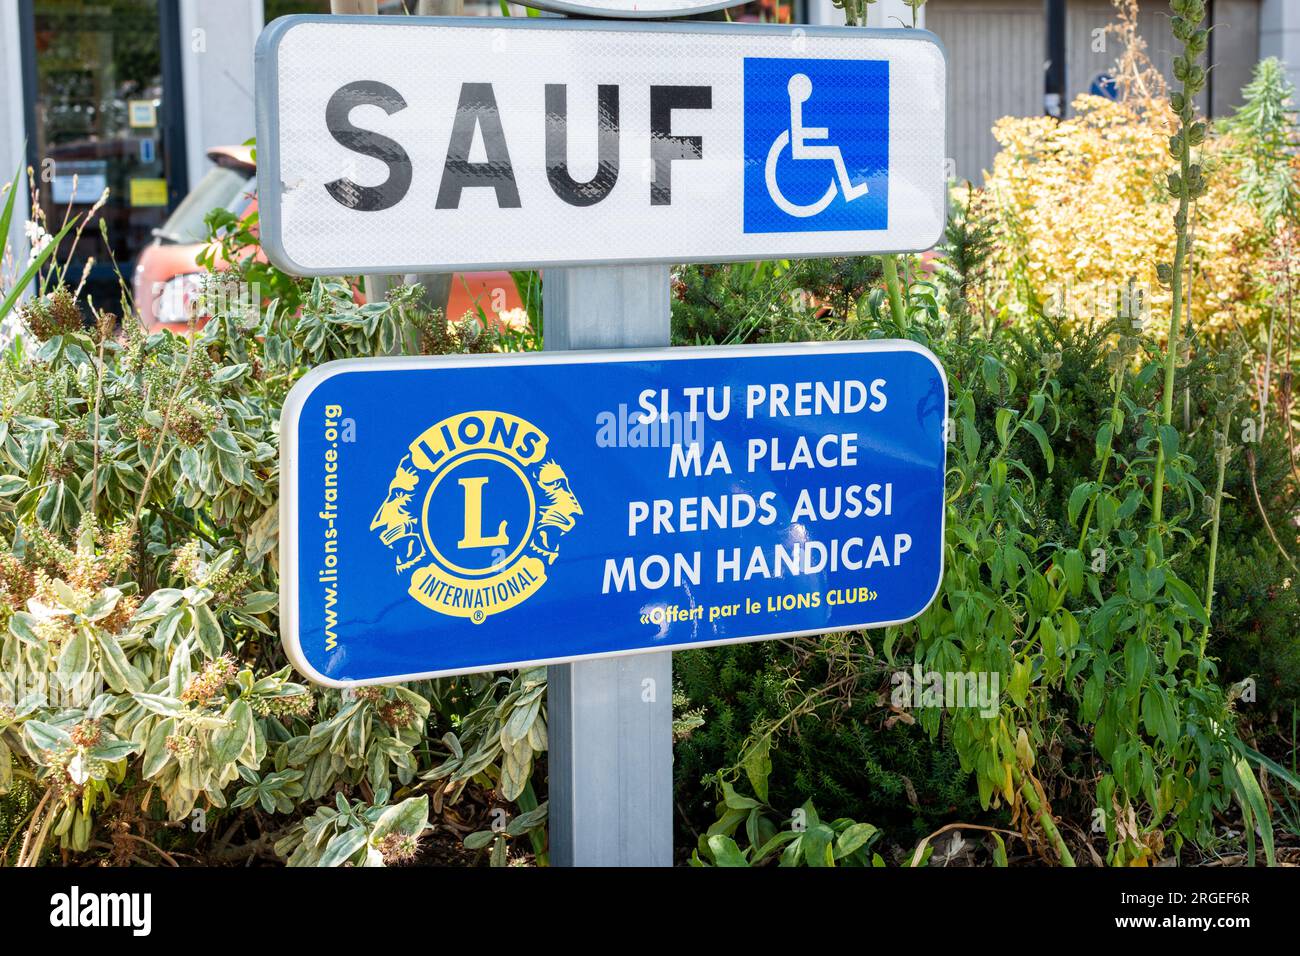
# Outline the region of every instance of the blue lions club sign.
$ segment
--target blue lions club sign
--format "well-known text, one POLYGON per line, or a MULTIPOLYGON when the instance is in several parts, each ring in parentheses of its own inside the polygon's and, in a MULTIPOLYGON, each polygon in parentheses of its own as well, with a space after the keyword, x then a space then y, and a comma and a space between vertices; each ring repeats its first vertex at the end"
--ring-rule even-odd
POLYGON ((282 420, 281 552, 283 640, 296 667, 315 682, 333 685, 404 680, 652 650, 673 649, 901 623, 920 614, 937 593, 942 570, 946 380, 935 356, 912 342, 851 343, 351 360, 315 368, 291 391, 282 420))

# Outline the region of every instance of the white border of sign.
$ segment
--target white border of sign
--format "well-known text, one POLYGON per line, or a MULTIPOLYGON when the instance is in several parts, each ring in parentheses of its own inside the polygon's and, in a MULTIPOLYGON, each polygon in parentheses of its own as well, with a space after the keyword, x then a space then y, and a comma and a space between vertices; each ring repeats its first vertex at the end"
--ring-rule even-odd
MULTIPOLYGON (((944 386, 945 432, 949 401, 948 381, 942 364, 930 350, 912 340, 884 339, 880 340, 722 346, 690 346, 666 348, 565 351, 486 355, 386 357, 337 360, 312 369, 293 386, 285 401, 280 424, 280 624, 282 644, 293 667, 316 683, 336 688, 399 683, 464 674, 526 668, 595 659, 741 643, 901 625, 917 618, 932 604, 941 587, 944 570, 944 540, 946 532, 946 498, 940 514, 940 558, 934 591, 923 607, 911 617, 895 621, 759 635, 744 638, 657 645, 612 652, 524 661, 504 661, 486 666, 397 675, 368 681, 339 681, 320 674, 301 652, 298 628, 298 582, 297 491, 299 482, 297 437, 300 413, 316 386, 339 373, 414 369, 463 368, 477 365, 499 367, 533 365, 630 362, 841 353, 915 352, 932 361, 944 386)), ((944 474, 947 466, 947 445, 944 441, 944 474)))
MULTIPOLYGON (((341 274, 416 274, 432 272, 488 271, 577 266, 697 262, 731 262, 809 257, 784 251, 765 256, 749 251, 733 255, 683 256, 566 260, 391 263, 362 271, 338 266, 308 267, 295 262, 281 243, 282 167, 278 146, 280 106, 278 47, 284 35, 296 25, 316 22, 339 26, 342 21, 391 27, 467 27, 495 30, 508 29, 578 31, 642 31, 651 33, 751 35, 853 37, 934 44, 947 64, 947 50, 938 36, 925 30, 837 26, 734 23, 722 21, 661 21, 543 17, 423 17, 295 15, 276 19, 264 29, 258 39, 255 53, 256 133, 261 244, 274 265, 297 276, 333 276, 341 274)), ((945 201, 937 233, 930 244, 914 248, 849 248, 815 253, 818 258, 851 257, 887 254, 918 254, 928 251, 941 240, 947 225, 948 205, 945 201)))

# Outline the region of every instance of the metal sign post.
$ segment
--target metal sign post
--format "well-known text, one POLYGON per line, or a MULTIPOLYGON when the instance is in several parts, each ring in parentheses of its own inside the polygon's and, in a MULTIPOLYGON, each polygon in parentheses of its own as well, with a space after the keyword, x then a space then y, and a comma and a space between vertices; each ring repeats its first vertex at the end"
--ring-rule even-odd
MULTIPOLYGON (((672 654, 663 652, 555 665, 548 668, 549 792, 549 834, 551 861, 558 866, 669 866, 672 862, 672 654)), ((670 281, 668 267, 654 265, 548 269, 543 283, 546 350, 665 346, 670 344, 670 281)))

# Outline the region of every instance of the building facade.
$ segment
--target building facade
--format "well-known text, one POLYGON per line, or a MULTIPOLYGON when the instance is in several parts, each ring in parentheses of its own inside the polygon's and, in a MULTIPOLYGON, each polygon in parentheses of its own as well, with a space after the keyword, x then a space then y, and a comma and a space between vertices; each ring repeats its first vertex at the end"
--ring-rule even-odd
MULTIPOLYGON (((32 168, 39 201, 49 222, 58 225, 67 210, 80 211, 109 193, 100 212, 108 240, 88 229, 73 252, 71 276, 79 280, 84 271, 87 290, 98 290, 101 304, 116 303, 115 265, 129 275, 129 264, 206 170, 208 146, 245 142, 254 132, 253 43, 263 27, 262 0, 4 0, 0 4, 0 56, 7 90, 22 92, 0 103, 0 179, 7 181, 21 162, 32 168)), ((23 211, 14 222, 13 248, 21 249, 23 211)))
MULTIPOLYGON (((1107 91, 1109 74, 1118 52, 1116 38, 1104 30, 1116 18, 1111 0, 929 0, 925 6, 927 27, 943 39, 949 58, 948 107, 949 150, 958 177, 980 183, 983 170, 989 169, 997 149, 990 128, 999 117, 1065 111, 1080 93, 1107 91), (1063 51, 1064 75, 1059 77, 1059 106, 1049 102, 1051 50, 1063 51), (1048 11, 1055 6, 1062 12, 1054 44, 1048 11)), ((1214 66, 1199 105, 1209 117, 1225 116, 1239 104, 1241 90, 1259 59, 1273 55, 1287 63, 1294 83, 1300 87, 1300 0, 1207 0, 1208 22, 1214 26, 1207 58, 1214 66)), ((1177 43, 1170 33, 1168 3, 1145 0, 1140 4, 1139 29, 1152 62, 1170 80, 1177 43)))

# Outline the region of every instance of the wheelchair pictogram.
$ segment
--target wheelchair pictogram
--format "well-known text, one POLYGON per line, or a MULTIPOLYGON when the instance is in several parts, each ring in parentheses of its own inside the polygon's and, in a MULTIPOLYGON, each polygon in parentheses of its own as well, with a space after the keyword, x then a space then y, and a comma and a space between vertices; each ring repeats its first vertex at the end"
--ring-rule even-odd
POLYGON ((852 183, 840 146, 829 144, 813 145, 815 141, 829 141, 830 132, 828 127, 806 127, 803 123, 803 105, 813 95, 813 83, 806 74, 797 73, 790 77, 787 87, 789 96, 790 126, 776 137, 768 152, 764 169, 767 190, 772 201, 781 210, 791 216, 805 218, 815 216, 825 210, 842 189, 845 201, 850 202, 866 195, 869 190, 867 182, 852 183), (823 160, 833 163, 834 175, 822 196, 810 204, 797 204, 789 201, 782 193, 778 183, 777 170, 779 158, 788 145, 793 159, 799 161, 823 160))
POLYGON ((890 187, 889 64, 883 60, 814 58, 746 57, 744 68, 744 178, 743 217, 745 233, 821 232, 882 230, 888 227, 890 187))

